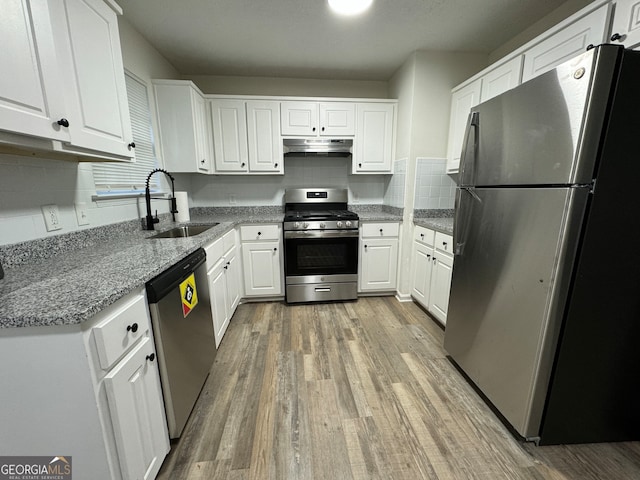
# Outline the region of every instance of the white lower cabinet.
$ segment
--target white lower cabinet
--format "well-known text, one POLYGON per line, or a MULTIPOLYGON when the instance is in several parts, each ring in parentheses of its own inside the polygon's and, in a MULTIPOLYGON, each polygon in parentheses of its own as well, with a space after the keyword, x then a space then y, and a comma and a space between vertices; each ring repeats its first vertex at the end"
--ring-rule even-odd
POLYGON ((425 308, 437 319, 443 324, 446 324, 453 263, 452 236, 421 227, 417 225, 414 229, 414 236, 412 262, 412 297, 425 308))
POLYGON ((359 272, 358 281, 358 292, 396 291, 397 286, 397 275, 399 232, 399 224, 395 222, 389 222, 377 223, 362 223, 361 227, 359 272))
POLYGON ((240 267, 237 252, 237 234, 235 229, 228 232, 222 237, 216 240, 206 247, 208 271, 208 282, 215 336, 216 348, 219 346, 238 305, 241 296, 240 285, 240 267))
POLYGON ((144 288, 139 288, 83 323, 71 325, 13 328, 0 329, 0 362, 12 368, 5 368, 0 376, 0 421, 4 437, 12 440, 2 443, 3 455, 40 455, 61 452, 72 457, 73 478, 134 480, 155 478, 170 447, 153 336, 144 288))
POLYGON ((137 479, 153 479, 158 471, 168 449, 167 431, 164 422, 164 406, 161 400, 162 394, 159 382, 159 372, 152 338, 145 337, 136 348, 111 371, 104 379, 114 430, 119 461, 124 478, 137 479))
POLYGON ((282 237, 280 224, 264 224, 262 225, 246 225, 240 227, 242 247, 242 254, 244 278, 245 296, 249 297, 278 296, 283 295, 282 278, 282 237))

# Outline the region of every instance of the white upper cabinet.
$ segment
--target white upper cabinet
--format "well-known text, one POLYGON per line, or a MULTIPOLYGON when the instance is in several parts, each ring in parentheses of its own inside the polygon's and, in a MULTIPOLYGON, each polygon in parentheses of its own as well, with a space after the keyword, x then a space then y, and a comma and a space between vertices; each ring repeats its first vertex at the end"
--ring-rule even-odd
POLYGON ((69 123, 70 144, 63 143, 56 146, 60 151, 80 152, 84 149, 106 153, 125 158, 134 156, 131 128, 116 12, 102 0, 62 0, 58 2, 51 2, 53 29, 56 33, 56 40, 58 60, 65 73, 64 82, 66 98, 70 110, 67 119, 69 123))
POLYGON ((157 109, 160 142, 164 166, 169 172, 184 173, 208 173, 211 168, 211 150, 210 129, 206 112, 206 103, 201 93, 190 81, 170 80, 154 80, 154 91, 157 109))
POLYGON ((247 121, 244 101, 229 99, 212 99, 210 104, 214 146, 215 167, 216 173, 238 173, 247 172, 249 160, 247 137, 247 121))
POLYGON ((0 130, 6 132, 4 143, 42 150, 55 150, 73 155, 77 158, 129 161, 135 156, 127 98, 117 18, 121 11, 112 1, 108 4, 101 0, 62 0, 54 2, 37 2, 30 0, 5 0, 0 18, 0 29, 3 33, 3 47, 0 53, 0 61, 6 74, 0 77, 0 130))
POLYGON ((523 61, 523 56, 518 56, 498 66, 482 77, 482 81, 480 99, 480 103, 484 102, 509 90, 520 84, 523 61))
POLYGON ((66 141, 70 139, 68 130, 57 123, 68 116, 63 97, 60 93, 62 89, 61 75, 56 60, 54 41, 47 2, 27 0, 4 0, 3 5, 3 12, 0 16, 0 29, 3 33, 3 46, 0 50, 0 62, 5 73, 0 76, 0 130, 66 141))
POLYGON ((452 93, 451 113, 449 133, 449 137, 447 161, 447 172, 450 173, 458 171, 465 132, 470 109, 480 102, 482 79, 478 79, 468 85, 452 93))
POLYGON ((283 174, 283 145, 280 134, 280 107, 278 101, 247 101, 246 105, 249 158, 249 165, 250 171, 271 174, 283 174))
POLYGON ((552 69, 558 65, 585 51, 589 45, 598 45, 608 40, 607 38, 611 7, 610 3, 606 4, 574 22, 556 33, 548 37, 524 52, 524 63, 522 81, 527 81, 552 69))
POLYGON ((356 132, 353 149, 352 173, 392 173, 393 165, 394 139, 395 111, 395 104, 383 103, 357 103, 356 108, 356 132))
POLYGON ((302 101, 287 101, 281 103, 281 132, 283 136, 353 136, 355 129, 355 102, 324 102, 302 101))
POLYGON ((611 35, 609 39, 613 44, 622 44, 628 48, 638 49, 640 45, 640 0, 616 0, 611 35))

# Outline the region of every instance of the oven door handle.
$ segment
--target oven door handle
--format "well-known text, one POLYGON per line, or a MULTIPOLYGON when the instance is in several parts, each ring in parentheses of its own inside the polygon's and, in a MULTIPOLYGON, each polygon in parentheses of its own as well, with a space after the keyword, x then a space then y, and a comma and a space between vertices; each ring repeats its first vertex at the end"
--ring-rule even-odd
POLYGON ((358 230, 333 230, 329 231, 325 230, 321 230, 317 231, 316 230, 312 231, 288 231, 284 232, 284 239, 294 239, 317 238, 337 238, 358 237, 358 230))

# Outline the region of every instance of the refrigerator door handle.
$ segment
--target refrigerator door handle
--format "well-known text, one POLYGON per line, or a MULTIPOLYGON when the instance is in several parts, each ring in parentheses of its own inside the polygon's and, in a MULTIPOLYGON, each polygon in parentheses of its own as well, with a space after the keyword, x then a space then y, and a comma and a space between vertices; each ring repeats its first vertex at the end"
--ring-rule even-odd
POLYGON ((466 243, 466 234, 468 225, 471 220, 471 214, 473 210, 472 206, 474 201, 482 204, 482 200, 473 187, 459 187, 457 192, 455 209, 453 237, 454 249, 454 256, 462 256, 464 252, 464 247, 466 243), (470 195, 473 200, 469 201, 462 200, 465 193, 470 195))
POLYGON ((479 112, 475 111, 471 111, 468 117, 461 154, 460 175, 460 185, 471 185, 475 172, 475 167, 477 156, 478 137, 479 129, 479 112), (471 129, 474 129, 474 140, 472 152, 473 160, 471 163, 471 178, 467 182, 466 175, 467 166, 469 162, 467 161, 469 140, 471 129))

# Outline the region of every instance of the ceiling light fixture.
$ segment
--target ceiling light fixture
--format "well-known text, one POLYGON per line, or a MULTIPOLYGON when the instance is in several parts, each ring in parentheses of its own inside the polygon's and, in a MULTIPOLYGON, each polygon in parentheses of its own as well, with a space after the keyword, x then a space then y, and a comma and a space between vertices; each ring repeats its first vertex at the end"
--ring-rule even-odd
POLYGON ((329 5, 333 11, 337 13, 342 15, 346 15, 350 16, 359 14, 363 12, 368 9, 371 5, 373 0, 328 0, 329 5))

